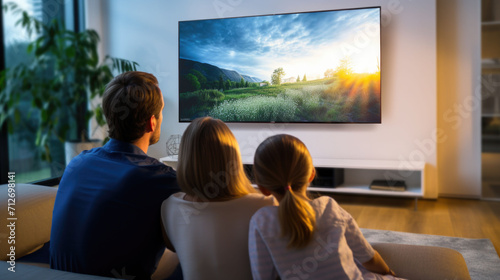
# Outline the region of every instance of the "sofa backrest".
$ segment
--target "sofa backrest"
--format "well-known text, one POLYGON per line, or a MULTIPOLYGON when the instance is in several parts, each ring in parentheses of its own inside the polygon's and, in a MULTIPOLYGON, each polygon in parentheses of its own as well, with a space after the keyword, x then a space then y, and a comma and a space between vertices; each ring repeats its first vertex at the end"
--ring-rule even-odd
POLYGON ((58 188, 27 184, 16 184, 9 193, 9 185, 0 185, 0 219, 5 225, 0 226, 0 260, 7 261, 13 256, 16 260, 41 248, 44 244, 50 240, 50 235, 52 219, 52 215, 57 189, 58 188))

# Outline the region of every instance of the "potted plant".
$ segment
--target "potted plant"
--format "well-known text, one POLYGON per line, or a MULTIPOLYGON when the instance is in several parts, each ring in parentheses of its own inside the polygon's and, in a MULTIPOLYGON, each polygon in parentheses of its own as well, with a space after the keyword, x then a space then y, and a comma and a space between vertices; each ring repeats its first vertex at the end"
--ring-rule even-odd
POLYGON ((7 122, 10 132, 13 125, 22 113, 17 106, 22 98, 31 98, 31 111, 40 115, 35 139, 36 145, 43 148, 42 158, 51 161, 49 139, 55 137, 63 142, 80 142, 87 143, 91 142, 89 131, 89 122, 94 116, 99 127, 105 124, 100 103, 93 108, 89 107, 89 101, 102 96, 105 85, 113 78, 113 71, 122 72, 136 70, 137 63, 108 56, 100 62, 98 51, 99 36, 96 31, 90 29, 80 32, 71 31, 63 27, 62 23, 56 20, 46 23, 40 21, 21 9, 15 3, 9 3, 2 6, 5 11, 21 15, 16 25, 21 25, 29 35, 37 33, 37 39, 28 44, 26 50, 27 54, 34 58, 27 64, 20 64, 3 71, 0 76, 0 126, 7 122))

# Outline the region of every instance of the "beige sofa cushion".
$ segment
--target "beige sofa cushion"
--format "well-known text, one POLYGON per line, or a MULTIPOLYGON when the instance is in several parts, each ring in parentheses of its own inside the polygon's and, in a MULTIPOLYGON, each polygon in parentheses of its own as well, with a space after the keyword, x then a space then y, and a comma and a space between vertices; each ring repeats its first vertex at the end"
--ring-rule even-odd
POLYGON ((20 263, 16 263, 16 267, 14 272, 9 271, 10 265, 6 262, 0 262, 0 279, 13 279, 22 280, 31 279, 70 280, 104 280, 131 279, 134 277, 125 274, 121 275, 117 274, 116 278, 106 277, 84 274, 75 273, 52 269, 41 267, 20 263))
POLYGON ((15 208, 15 216, 10 216, 7 210, 8 206, 8 185, 0 185, 0 221, 2 221, 2 226, 0 226, 0 260, 9 261, 10 246, 15 246, 15 258, 16 260, 38 249, 50 240, 50 236, 52 217, 52 213, 57 192, 57 188, 28 184, 15 184, 15 205, 11 206, 15 208), (15 244, 9 244, 8 242, 11 235, 15 235, 15 244), (15 222, 15 228, 12 232, 7 225, 11 222, 15 222), (6 219, 11 217, 17 217, 15 221, 6 219))
POLYGON ((457 280, 464 279, 468 280, 471 279, 467 267, 465 260, 460 252, 449 248, 432 246, 412 245, 388 243, 375 243, 371 245, 377 250, 388 265, 396 274, 396 276, 408 279, 424 279, 428 280, 453 279, 457 280))

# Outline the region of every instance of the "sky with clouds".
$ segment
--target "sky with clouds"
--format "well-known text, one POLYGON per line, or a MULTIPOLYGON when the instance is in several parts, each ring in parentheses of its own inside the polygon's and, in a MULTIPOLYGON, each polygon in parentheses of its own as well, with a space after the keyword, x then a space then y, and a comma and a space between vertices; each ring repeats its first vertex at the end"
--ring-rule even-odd
POLYGON ((305 73, 309 80, 323 77, 324 72, 330 68, 335 69, 341 59, 347 57, 351 60, 354 72, 362 73, 375 71, 380 57, 380 8, 361 9, 276 15, 192 21, 185 21, 179 22, 179 53, 181 58, 212 64, 224 69, 235 70, 242 74, 248 75, 269 81, 274 69, 282 67, 286 73, 285 77, 302 77, 305 73))

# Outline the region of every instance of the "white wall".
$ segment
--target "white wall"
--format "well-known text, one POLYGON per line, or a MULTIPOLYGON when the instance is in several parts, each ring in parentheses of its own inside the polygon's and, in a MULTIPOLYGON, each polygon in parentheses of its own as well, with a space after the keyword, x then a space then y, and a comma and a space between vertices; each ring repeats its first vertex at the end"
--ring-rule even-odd
POLYGON ((150 156, 160 157, 165 155, 165 142, 170 134, 182 134, 187 124, 178 123, 177 95, 178 91, 178 67, 177 24, 179 20, 214 18, 348 8, 375 6, 382 6, 383 15, 382 34, 382 124, 229 124, 240 144, 243 155, 252 155, 258 144, 267 136, 283 132, 295 135, 305 142, 313 156, 317 158, 422 161, 429 163, 427 187, 434 190, 426 195, 432 197, 437 195, 436 180, 437 155, 436 150, 437 107, 436 52, 436 0, 360 0, 340 1, 318 0, 299 1, 277 0, 227 0, 203 1, 199 0, 169 1, 109 0, 102 3, 102 19, 93 19, 94 13, 89 11, 89 23, 101 21, 104 26, 102 36, 107 53, 139 62, 141 70, 153 73, 158 77, 166 102, 160 143, 150 148, 150 156))
POLYGON ((439 171, 438 182, 440 195, 451 196, 480 197, 481 193, 481 122, 480 118, 481 110, 481 72, 480 68, 481 46, 481 24, 481 1, 459 0, 437 0, 437 31, 438 39, 437 43, 438 59, 438 126, 442 133, 442 141, 438 146, 438 163, 439 171))

